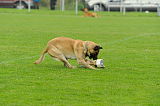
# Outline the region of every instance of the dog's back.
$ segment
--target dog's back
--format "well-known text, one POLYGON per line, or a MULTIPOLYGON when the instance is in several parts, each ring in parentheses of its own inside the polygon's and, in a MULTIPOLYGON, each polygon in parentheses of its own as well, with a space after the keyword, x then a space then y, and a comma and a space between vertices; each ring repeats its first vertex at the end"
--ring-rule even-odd
POLYGON ((58 49, 64 53, 64 52, 68 51, 73 52, 73 46, 75 42, 75 40, 70 38, 64 37, 58 37, 56 38, 55 38, 49 41, 48 43, 48 47, 53 46, 54 46, 58 49))

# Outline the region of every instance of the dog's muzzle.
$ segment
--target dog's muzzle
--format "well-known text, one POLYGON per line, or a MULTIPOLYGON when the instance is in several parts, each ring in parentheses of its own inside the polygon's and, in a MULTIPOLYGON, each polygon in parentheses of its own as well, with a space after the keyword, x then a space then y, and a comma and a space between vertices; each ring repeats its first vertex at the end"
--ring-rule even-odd
POLYGON ((97 53, 94 53, 90 54, 89 58, 94 60, 98 60, 97 59, 98 54, 97 53))

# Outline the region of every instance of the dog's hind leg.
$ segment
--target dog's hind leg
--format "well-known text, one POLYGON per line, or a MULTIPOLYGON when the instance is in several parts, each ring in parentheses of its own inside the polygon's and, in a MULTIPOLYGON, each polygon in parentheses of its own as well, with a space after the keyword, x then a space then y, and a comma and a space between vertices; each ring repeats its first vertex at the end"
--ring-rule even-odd
POLYGON ((40 64, 44 59, 46 52, 47 54, 48 48, 45 48, 42 53, 42 54, 39 59, 34 62, 34 64, 40 64))
POLYGON ((67 60, 63 54, 64 53, 60 53, 62 52, 60 51, 55 47, 52 46, 52 47, 53 48, 48 50, 48 54, 54 58, 55 58, 63 62, 65 64, 63 65, 69 68, 74 68, 67 60))

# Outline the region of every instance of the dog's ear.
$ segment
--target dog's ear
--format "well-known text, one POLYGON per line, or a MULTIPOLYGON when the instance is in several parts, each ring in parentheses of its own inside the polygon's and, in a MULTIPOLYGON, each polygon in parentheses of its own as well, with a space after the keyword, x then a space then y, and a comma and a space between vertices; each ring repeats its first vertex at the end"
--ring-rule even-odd
POLYGON ((94 49, 95 51, 100 49, 104 49, 100 46, 95 46, 94 49))

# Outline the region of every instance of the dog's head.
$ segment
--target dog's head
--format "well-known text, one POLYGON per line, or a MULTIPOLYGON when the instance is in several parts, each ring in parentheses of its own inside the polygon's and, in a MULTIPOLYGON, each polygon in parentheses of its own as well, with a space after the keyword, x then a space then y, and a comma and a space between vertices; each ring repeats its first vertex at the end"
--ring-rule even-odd
POLYGON ((84 13, 85 12, 88 12, 88 9, 87 8, 83 8, 84 13))
POLYGON ((90 57, 89 58, 94 60, 98 59, 98 56, 100 49, 104 49, 102 47, 95 43, 90 41, 88 41, 86 45, 87 48, 86 57, 90 57))

